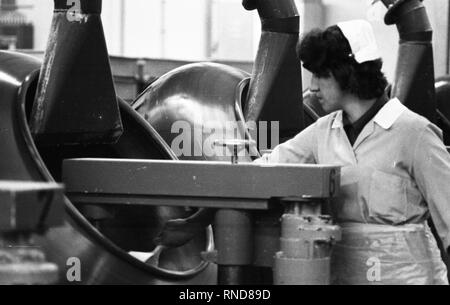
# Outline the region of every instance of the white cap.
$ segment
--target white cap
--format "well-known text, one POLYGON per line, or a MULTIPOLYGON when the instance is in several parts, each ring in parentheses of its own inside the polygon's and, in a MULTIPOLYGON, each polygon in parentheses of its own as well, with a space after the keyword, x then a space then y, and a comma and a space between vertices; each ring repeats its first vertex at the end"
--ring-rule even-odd
POLYGON ((340 29, 348 41, 350 45, 353 55, 355 59, 358 63, 362 63, 375 60, 381 58, 375 38, 371 24, 365 20, 352 20, 350 21, 343 22, 336 24, 340 29))

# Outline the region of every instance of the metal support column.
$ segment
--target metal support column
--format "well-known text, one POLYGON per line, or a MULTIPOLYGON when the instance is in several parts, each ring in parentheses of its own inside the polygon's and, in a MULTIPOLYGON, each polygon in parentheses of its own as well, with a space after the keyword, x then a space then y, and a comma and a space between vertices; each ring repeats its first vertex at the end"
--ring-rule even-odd
MULTIPOLYGON (((253 262, 253 226, 252 215, 248 211, 242 210, 221 209, 216 213, 215 220, 217 256, 218 272, 218 284, 225 285, 240 285, 245 284, 245 266, 250 266, 253 262)), ((228 140, 220 141, 214 141, 214 145, 225 147, 231 152, 231 164, 235 165, 238 164, 238 156, 240 151, 256 144, 254 141, 238 140, 228 140)))
POLYGON ((280 245, 281 251, 276 254, 274 268, 274 284, 281 285, 326 285, 330 284, 330 260, 333 243, 341 239, 341 232, 339 227, 332 224, 332 219, 328 216, 321 215, 321 202, 301 199, 293 199, 289 198, 282 201, 287 204, 287 211, 282 217, 282 232, 280 240, 280 245))
POLYGON ((215 219, 215 239, 217 251, 218 277, 218 284, 223 285, 240 285, 245 284, 245 266, 251 265, 253 261, 253 226, 251 214, 249 212, 237 210, 228 210, 224 209, 217 211, 215 219))

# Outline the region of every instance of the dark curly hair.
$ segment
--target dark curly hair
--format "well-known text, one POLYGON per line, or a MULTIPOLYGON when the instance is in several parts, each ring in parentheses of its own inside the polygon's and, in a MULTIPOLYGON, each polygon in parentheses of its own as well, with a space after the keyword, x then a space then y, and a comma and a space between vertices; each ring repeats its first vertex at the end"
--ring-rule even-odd
POLYGON ((297 46, 297 52, 300 59, 303 63, 303 67, 314 74, 319 77, 329 77, 333 75, 339 84, 341 89, 365 100, 382 97, 388 84, 382 70, 382 60, 380 59, 359 64, 354 58, 348 41, 343 34, 337 25, 330 27, 323 31, 318 29, 313 30, 306 34, 297 46))

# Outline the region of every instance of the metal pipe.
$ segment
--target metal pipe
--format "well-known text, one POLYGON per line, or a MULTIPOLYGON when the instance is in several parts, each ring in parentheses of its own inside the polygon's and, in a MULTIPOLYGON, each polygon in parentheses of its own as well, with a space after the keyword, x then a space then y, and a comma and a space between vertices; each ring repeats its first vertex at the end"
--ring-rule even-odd
POLYGON ((245 282, 245 267, 239 266, 227 266, 219 265, 218 268, 218 284, 221 285, 243 285, 245 282))
POLYGON ((42 66, 30 122, 30 127, 36 141, 44 145, 79 144, 107 144, 114 143, 119 138, 123 131, 108 55, 101 19, 102 0, 81 0, 73 6, 62 0, 54 0, 55 7, 50 37, 45 54, 44 62, 42 66))
POLYGON ((396 70, 394 84, 392 89, 391 96, 396 97, 410 109, 426 117, 432 122, 436 122, 436 101, 434 85, 434 67, 432 41, 432 28, 424 5, 421 0, 382 0, 388 11, 385 17, 385 22, 387 25, 396 24, 400 38, 400 43, 396 70))
POLYGON ((246 9, 257 9, 261 20, 262 30, 261 38, 245 105, 243 105, 246 122, 271 121, 280 121, 280 137, 282 142, 298 133, 303 127, 303 112, 301 107, 302 91, 301 69, 296 52, 296 47, 299 37, 300 20, 294 0, 244 0, 243 4, 246 9))
POLYGON ((215 239, 218 256, 217 258, 218 270, 218 284, 225 285, 240 285, 245 284, 245 268, 253 263, 253 229, 252 216, 249 212, 241 210, 233 210, 219 209, 215 216, 215 239))

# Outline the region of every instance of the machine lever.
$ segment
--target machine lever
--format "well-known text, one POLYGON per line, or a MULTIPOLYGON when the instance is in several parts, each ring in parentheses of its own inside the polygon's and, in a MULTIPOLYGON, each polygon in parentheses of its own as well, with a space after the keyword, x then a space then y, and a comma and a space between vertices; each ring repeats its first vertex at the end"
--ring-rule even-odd
POLYGON ((214 142, 214 146, 218 146, 225 147, 230 151, 232 152, 232 156, 231 161, 232 164, 237 164, 238 162, 238 155, 240 151, 244 149, 248 149, 251 146, 256 146, 256 142, 254 140, 232 139, 226 139, 222 140, 215 140, 214 142))

